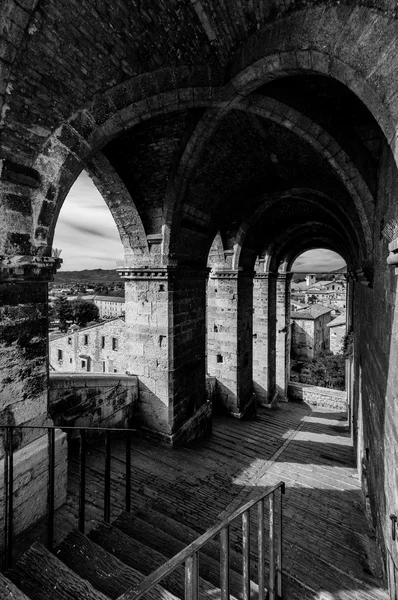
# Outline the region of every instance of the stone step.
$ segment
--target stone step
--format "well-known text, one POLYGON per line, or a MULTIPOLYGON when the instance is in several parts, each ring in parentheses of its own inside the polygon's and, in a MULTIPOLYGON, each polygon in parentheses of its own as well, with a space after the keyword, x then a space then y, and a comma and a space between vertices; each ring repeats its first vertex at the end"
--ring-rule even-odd
MULTIPOLYGON (((92 541, 117 558, 125 564, 139 571, 145 576, 150 574, 159 567, 166 563, 167 557, 163 554, 128 536, 118 529, 105 524, 101 524, 90 532, 88 536, 92 541)), ((185 570, 183 565, 176 569, 166 578, 161 581, 161 585, 166 589, 180 598, 184 598, 185 590, 185 570)), ((220 600, 221 596, 220 590, 202 578, 199 579, 199 598, 203 600, 210 597, 215 600, 220 600)))
POLYGON ((18 561, 15 566, 7 574, 14 583, 32 600, 109 600, 109 598, 97 590, 85 579, 79 576, 39 543, 35 543, 18 561))
MULTIPOLYGON (((56 556, 79 576, 88 580, 92 586, 112 600, 116 600, 131 588, 136 587, 144 577, 142 573, 124 563, 115 556, 109 553, 86 536, 77 531, 73 531, 65 538, 56 551, 56 556)), ((152 600, 178 600, 176 596, 157 584, 145 597, 152 600)))
POLYGON ((28 596, 27 596, 10 580, 2 574, 0 572, 0 598, 3 600, 30 600, 28 596))
MULTIPOLYGON (((176 521, 172 527, 174 534, 169 532, 171 519, 162 514, 155 525, 150 522, 139 518, 132 514, 124 513, 117 518, 113 524, 116 528, 132 538, 137 540, 162 554, 168 559, 172 557, 192 542, 192 533, 185 539, 181 541, 181 530, 187 531, 190 530, 176 521), (167 530, 163 529, 163 523, 167 521, 167 530)), ((218 544, 210 541, 210 545, 217 549, 216 556, 212 550, 208 555, 206 545, 200 553, 200 575, 218 589, 220 586, 220 569, 218 544)), ((242 599, 242 580, 241 571, 237 572, 231 565, 230 572, 230 590, 232 595, 239 599, 242 599)), ((253 581, 251 581, 251 599, 256 600, 258 597, 258 585, 253 581)), ((200 536, 196 533, 194 539, 200 536)), ((239 569, 241 569, 241 556, 239 569)))

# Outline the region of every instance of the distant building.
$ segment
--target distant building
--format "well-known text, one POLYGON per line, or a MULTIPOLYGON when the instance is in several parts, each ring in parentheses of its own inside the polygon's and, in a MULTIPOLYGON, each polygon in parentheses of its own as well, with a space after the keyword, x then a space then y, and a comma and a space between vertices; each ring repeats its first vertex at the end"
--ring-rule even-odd
POLYGON ((97 306, 99 310, 99 314, 100 318, 109 317, 118 317, 122 316, 125 312, 125 301, 124 297, 108 296, 94 296, 93 301, 97 306))
POLYGON ((347 314, 343 313, 338 316, 326 325, 329 329, 330 333, 330 349, 333 354, 341 353, 343 342, 343 340, 346 333, 346 315, 347 314))
POLYGON ((331 308, 316 304, 312 304, 307 307, 291 312, 291 356, 293 359, 308 358, 314 358, 321 352, 329 349, 329 330, 326 325, 332 320, 331 308))
POLYGON ((50 351, 50 363, 52 370, 60 372, 75 372, 79 373, 88 372, 126 373, 130 369, 127 347, 126 325, 123 319, 118 318, 81 329, 74 327, 67 333, 53 336, 49 343, 50 351))

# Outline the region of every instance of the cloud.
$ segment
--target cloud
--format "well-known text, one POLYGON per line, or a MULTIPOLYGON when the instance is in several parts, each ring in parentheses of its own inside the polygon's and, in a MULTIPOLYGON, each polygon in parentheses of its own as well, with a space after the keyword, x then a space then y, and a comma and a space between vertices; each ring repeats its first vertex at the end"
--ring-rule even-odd
POLYGON ((111 268, 116 266, 116 261, 123 259, 124 252, 116 225, 112 216, 102 197, 86 173, 82 172, 71 189, 60 212, 54 236, 54 247, 62 249, 63 270, 77 270, 106 267, 111 268))
POLYGON ((308 251, 299 256, 293 264, 292 271, 299 272, 327 272, 339 269, 346 264, 340 255, 332 251, 324 249, 317 249, 308 251))

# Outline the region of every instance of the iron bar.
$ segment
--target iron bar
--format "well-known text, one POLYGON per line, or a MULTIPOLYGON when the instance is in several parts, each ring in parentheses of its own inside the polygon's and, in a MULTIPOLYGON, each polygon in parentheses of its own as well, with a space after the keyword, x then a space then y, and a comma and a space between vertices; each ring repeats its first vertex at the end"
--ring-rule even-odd
POLYGON ((185 600, 198 600, 199 596, 199 552, 195 552, 195 553, 188 557, 185 562, 185 600))
POLYGON ((85 429, 80 429, 80 435, 79 458, 79 517, 78 528, 81 533, 84 533, 85 525, 85 503, 86 481, 86 433, 85 429))
POLYGON ((8 430, 2 428, 3 432, 4 446, 4 507, 4 544, 2 560, 2 568, 4 572, 7 568, 7 559, 6 561, 7 553, 8 529, 8 430))
POLYGON ((125 479, 126 477, 125 484, 125 502, 126 512, 130 512, 131 508, 131 433, 127 429, 126 434, 126 468, 125 479))
POLYGON ((6 568, 10 569, 12 565, 13 545, 13 498, 14 492, 13 488, 14 482, 14 477, 13 470, 14 472, 13 455, 13 448, 14 428, 11 426, 8 433, 7 443, 8 465, 8 480, 7 503, 6 511, 8 524, 7 531, 7 543, 6 564, 6 568))
POLYGON ((220 530, 220 578, 221 596, 221 600, 229 600, 230 596, 229 566, 230 562, 229 525, 220 530))
POLYGON ((280 489, 279 498, 279 516, 278 535, 277 558, 277 590, 278 600, 282 600, 283 590, 282 574, 283 562, 283 549, 282 545, 283 533, 283 499, 282 497, 285 492, 284 484, 280 489))
POLYGON ((274 492, 269 497, 269 600, 275 600, 275 511, 274 492))
POLYGON ((250 600, 250 511, 248 510, 242 514, 242 557, 243 563, 242 567, 243 573, 243 600, 250 600))
POLYGON ((111 443, 110 432, 106 430, 105 437, 105 463, 104 486, 104 522, 109 524, 110 520, 110 499, 111 477, 111 443))
POLYGON ((47 506, 47 547, 51 552, 53 548, 54 530, 54 517, 55 501, 54 497, 55 483, 55 429, 48 429, 48 483, 47 506))
POLYGON ((258 580, 259 592, 258 596, 259 600, 265 600, 265 546, 264 523, 264 501, 262 498, 258 503, 258 580))

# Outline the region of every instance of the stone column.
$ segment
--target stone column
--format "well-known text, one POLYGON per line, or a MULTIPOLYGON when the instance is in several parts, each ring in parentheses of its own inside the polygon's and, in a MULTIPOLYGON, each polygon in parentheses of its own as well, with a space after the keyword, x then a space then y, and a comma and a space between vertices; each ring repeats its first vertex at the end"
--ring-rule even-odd
POLYGON ((278 273, 276 284, 276 379, 276 385, 280 401, 281 400, 287 401, 287 388, 289 379, 290 365, 290 285, 292 273, 278 273))
POLYGON ((210 432, 211 423, 211 406, 206 400, 205 367, 205 329, 207 269, 199 270, 181 267, 140 268, 125 267, 117 269, 125 282, 125 317, 128 328, 128 349, 130 372, 139 377, 139 404, 141 423, 148 435, 174 445, 180 444, 210 432))
MULTIPOLYGON (((0 263, 0 425, 15 425, 13 441, 14 455, 14 532, 19 533, 44 516, 46 510, 47 492, 48 438, 46 429, 31 429, 30 427, 52 426, 53 422, 48 416, 48 323, 47 316, 48 294, 48 283, 60 261, 56 259, 30 256, 4 257, 0 263)), ((56 493, 55 502, 57 507, 65 503, 67 478, 67 453, 66 434, 56 430, 56 493)), ((0 477, 2 482, 4 465, 4 437, 0 444, 0 477)), ((4 486, 0 486, 0 508, 3 512, 3 498, 4 486)))
POLYGON ((276 273, 269 272, 267 273, 256 273, 254 279, 253 302, 254 306, 253 323, 253 386, 257 401, 263 404, 270 404, 277 399, 276 383, 276 273))
POLYGON ((253 317, 253 274, 240 271, 215 271, 211 273, 208 285, 208 325, 207 332, 208 346, 207 351, 208 373, 217 378, 218 397, 221 410, 240 419, 250 408, 254 400, 252 379, 253 351, 252 339, 253 317))

